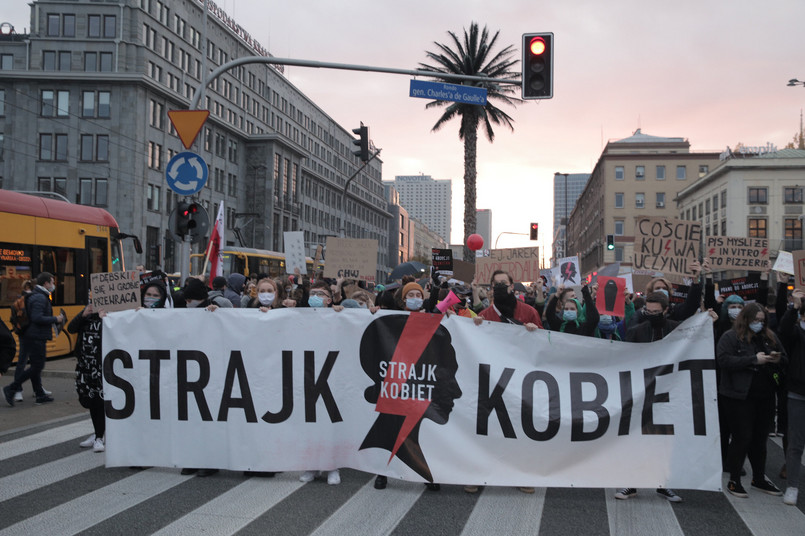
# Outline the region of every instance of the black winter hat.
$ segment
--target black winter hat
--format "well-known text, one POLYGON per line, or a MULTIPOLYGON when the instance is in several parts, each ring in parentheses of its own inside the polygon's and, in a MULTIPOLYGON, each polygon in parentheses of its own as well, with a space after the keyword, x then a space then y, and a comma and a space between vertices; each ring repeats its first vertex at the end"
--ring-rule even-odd
POLYGON ((205 300, 208 296, 208 290, 204 283, 198 279, 194 278, 188 278, 183 289, 183 295, 186 300, 205 300))

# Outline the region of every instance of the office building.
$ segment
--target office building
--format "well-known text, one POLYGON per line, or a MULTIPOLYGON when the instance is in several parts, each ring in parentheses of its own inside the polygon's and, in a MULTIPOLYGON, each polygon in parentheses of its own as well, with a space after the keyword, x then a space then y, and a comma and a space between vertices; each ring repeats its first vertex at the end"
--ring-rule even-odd
POLYGON ((552 262, 566 256, 565 239, 567 220, 584 188, 590 176, 590 173, 554 173, 554 179, 553 190, 554 194, 553 241, 552 262))
POLYGON ((450 180, 436 180, 427 175, 415 175, 411 176, 396 176, 393 183, 400 196, 400 202, 408 211, 412 217, 419 220, 427 225, 429 229, 437 234, 449 244, 451 229, 451 214, 452 192, 450 180))

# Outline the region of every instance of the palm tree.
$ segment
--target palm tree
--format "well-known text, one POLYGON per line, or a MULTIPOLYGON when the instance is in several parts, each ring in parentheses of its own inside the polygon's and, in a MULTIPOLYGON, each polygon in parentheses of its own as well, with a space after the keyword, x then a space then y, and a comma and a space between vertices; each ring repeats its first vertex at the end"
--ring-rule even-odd
MULTIPOLYGON (((498 101, 515 106, 519 99, 508 96, 516 91, 516 85, 481 82, 463 82, 470 85, 487 88, 487 102, 485 106, 445 101, 435 101, 427 103, 426 108, 447 107, 431 131, 437 131, 447 122, 457 116, 461 118, 459 137, 464 143, 464 261, 474 262, 475 255, 466 247, 466 238, 476 230, 476 180, 477 134, 478 126, 483 120, 486 136, 491 143, 495 139, 492 124, 508 126, 513 132, 513 119, 491 102, 498 101)), ((499 31, 490 38, 486 26, 480 31, 477 23, 472 22, 468 32, 465 27, 463 41, 452 31, 447 32, 453 42, 449 46, 434 42, 439 52, 426 52, 427 57, 436 64, 419 63, 421 69, 438 72, 506 79, 520 74, 510 70, 519 60, 511 58, 515 50, 511 44, 495 54, 492 50, 499 36, 499 31)), ((444 79, 448 84, 456 81, 444 79)))

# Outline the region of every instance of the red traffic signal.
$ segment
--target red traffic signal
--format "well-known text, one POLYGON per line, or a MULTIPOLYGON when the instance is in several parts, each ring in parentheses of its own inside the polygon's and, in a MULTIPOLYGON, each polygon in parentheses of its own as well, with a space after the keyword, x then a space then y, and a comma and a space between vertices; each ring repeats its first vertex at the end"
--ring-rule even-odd
POLYGON ((529 49, 530 53, 536 56, 542 55, 546 51, 546 47, 545 40, 541 37, 533 37, 530 42, 529 49))
POLYGON ((531 33, 522 35, 522 99, 540 99, 553 98, 553 84, 552 80, 553 70, 553 33, 531 33))
POLYGON ((539 224, 537 223, 531 223, 529 237, 530 235, 530 240, 538 240, 538 228, 539 224))

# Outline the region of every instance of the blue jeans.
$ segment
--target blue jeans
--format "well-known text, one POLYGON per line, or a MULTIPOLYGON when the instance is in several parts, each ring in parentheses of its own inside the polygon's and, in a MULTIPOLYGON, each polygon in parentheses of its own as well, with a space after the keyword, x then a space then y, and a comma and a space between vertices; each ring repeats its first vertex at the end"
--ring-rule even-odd
POLYGON ((805 446, 805 400, 794 399, 789 396, 788 401, 788 445, 786 455, 787 486, 797 488, 799 485, 799 480, 800 466, 805 446))
POLYGON ((30 379, 36 397, 40 397, 44 396, 41 381, 41 372, 44 368, 46 359, 46 340, 42 339, 26 339, 24 343, 24 348, 26 349, 29 366, 20 372, 21 367, 18 365, 15 371, 15 378, 10 387, 12 392, 14 392, 22 390, 22 383, 30 379))

